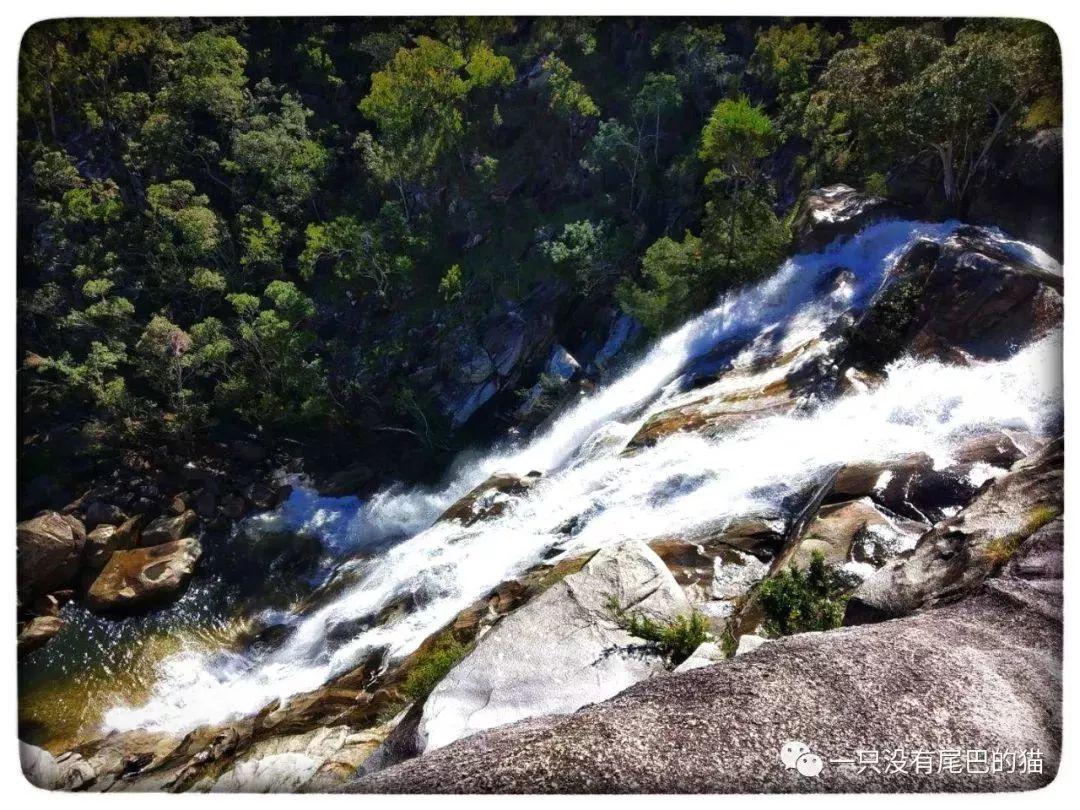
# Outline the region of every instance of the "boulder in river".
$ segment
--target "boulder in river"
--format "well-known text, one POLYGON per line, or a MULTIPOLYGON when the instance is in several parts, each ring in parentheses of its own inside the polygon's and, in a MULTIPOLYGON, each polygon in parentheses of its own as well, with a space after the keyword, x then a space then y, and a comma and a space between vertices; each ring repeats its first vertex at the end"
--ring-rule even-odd
POLYGON ((108 562, 89 588, 86 600, 87 607, 95 612, 108 613, 124 613, 135 612, 166 601, 178 594, 190 580, 202 551, 199 541, 191 537, 150 546, 114 552, 108 562))
POLYGON ((136 531, 131 523, 139 518, 133 518, 120 526, 108 524, 101 524, 96 527, 87 535, 85 557, 85 563, 87 567, 96 570, 103 568, 116 550, 131 548, 135 545, 136 531))
POLYGON ((803 570, 808 566, 814 553, 821 553, 827 564, 841 566, 859 556, 859 561, 872 563, 886 552, 890 556, 912 547, 925 528, 922 524, 889 516, 876 506, 872 500, 865 498, 822 506, 803 534, 798 538, 775 559, 772 569, 774 573, 790 565, 803 570), (871 548, 868 553, 863 546, 871 548))
POLYGON ((195 510, 188 509, 178 516, 162 516, 149 523, 142 532, 140 540, 140 546, 152 546, 179 540, 187 536, 198 520, 195 510))
POLYGON ((438 520, 443 521, 454 520, 465 526, 469 526, 479 521, 499 515, 504 511, 513 497, 522 495, 534 486, 541 476, 540 472, 531 472, 523 477, 507 473, 495 473, 445 510, 438 520))
POLYGON ((32 617, 19 632, 17 642, 17 657, 21 658, 42 647, 62 630, 65 624, 59 617, 50 615, 32 617))
POLYGON ((20 597, 29 598, 62 588, 73 581, 81 565, 86 537, 84 525, 75 517, 54 512, 46 512, 17 525, 16 551, 17 583, 20 597))
POLYGON ((665 659, 621 627, 613 611, 614 604, 663 623, 691 610, 679 586, 657 555, 642 543, 635 541, 599 551, 578 573, 569 576, 505 618, 480 639, 478 645, 435 688, 426 701, 417 731, 419 749, 433 750, 474 732, 530 716, 569 713, 582 705, 609 697, 634 683, 665 671, 665 659))
POLYGON ((908 350, 920 357, 966 363, 974 360, 999 360, 1012 355, 1019 348, 1044 335, 1063 321, 1062 276, 1007 248, 992 233, 976 227, 962 227, 941 243, 927 239, 917 240, 891 271, 886 282, 850 333, 849 360, 857 365, 878 369, 908 350))

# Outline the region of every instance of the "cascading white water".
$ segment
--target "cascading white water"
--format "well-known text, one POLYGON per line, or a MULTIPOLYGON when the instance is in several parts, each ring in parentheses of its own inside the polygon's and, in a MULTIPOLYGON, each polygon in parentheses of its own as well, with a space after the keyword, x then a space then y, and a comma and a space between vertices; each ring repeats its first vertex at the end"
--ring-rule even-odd
MULTIPOLYGON (((845 310, 864 305, 898 256, 917 238, 944 239, 956 225, 891 222, 874 226, 846 242, 788 260, 774 276, 696 318, 663 339, 618 378, 571 408, 525 445, 461 461, 447 485, 436 490, 389 489, 361 505, 348 499, 321 499, 305 489, 297 492, 276 519, 320 532, 333 547, 357 549, 395 536, 405 538, 361 564, 357 581, 311 614, 293 618, 294 630, 281 647, 253 660, 239 654, 183 652, 166 660, 152 698, 143 705, 114 707, 104 718, 108 728, 150 727, 178 731, 258 710, 271 700, 314 688, 382 648, 393 658, 404 655, 496 584, 525 571, 554 550, 570 554, 635 538, 690 535, 719 527, 735 516, 768 510, 836 463, 922 451, 944 466, 956 441, 987 425, 1039 430, 1060 414, 1060 334, 1052 335, 1003 362, 963 367, 904 359, 891 366, 884 386, 798 413, 762 419, 713 439, 696 433, 676 434, 631 456, 620 455, 625 443, 650 414, 679 400, 677 379, 690 362, 730 337, 748 337, 730 376, 753 375, 752 364, 758 355, 778 356, 819 336, 845 310), (501 515, 467 528, 451 522, 431 524, 448 505, 496 470, 522 474, 535 469, 544 473, 538 484, 501 515), (411 612, 371 629, 335 633, 405 597, 416 606, 411 612), (854 272, 853 283, 839 290, 820 292, 822 279, 839 265, 854 272), (558 530, 574 519, 572 537, 558 530)), ((1001 237, 1002 246, 1057 273, 1061 269, 1037 250, 1001 237)))

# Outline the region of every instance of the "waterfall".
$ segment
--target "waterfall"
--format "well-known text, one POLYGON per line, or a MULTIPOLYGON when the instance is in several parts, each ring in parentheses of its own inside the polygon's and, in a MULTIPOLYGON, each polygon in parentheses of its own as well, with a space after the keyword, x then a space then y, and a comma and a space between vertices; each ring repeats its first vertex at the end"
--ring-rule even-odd
MULTIPOLYGON (((375 549, 374 556, 357 563, 353 582, 312 612, 288 617, 293 631, 277 649, 252 657, 239 653, 183 651, 165 660, 151 698, 141 705, 113 707, 103 721, 108 729, 154 728, 178 731, 256 711, 272 700, 315 688, 379 650, 399 659, 501 581, 520 575, 542 560, 633 539, 686 536, 717 529, 736 516, 769 510, 834 464, 855 460, 883 460, 903 453, 926 452, 939 467, 950 463, 950 449, 972 432, 994 426, 1040 431, 1061 415, 1060 331, 1002 361, 965 367, 904 358, 890 366, 883 386, 752 422, 714 438, 698 433, 676 434, 628 456, 621 450, 649 415, 686 399, 681 377, 691 363, 727 340, 738 345, 730 370, 717 383, 782 375, 791 365, 756 371, 759 360, 807 347, 791 364, 829 350, 828 327, 845 312, 863 307, 880 286, 886 272, 916 238, 945 239, 958 225, 893 221, 872 226, 851 239, 787 260, 770 278, 727 299, 666 336, 606 385, 573 405, 529 441, 460 459, 443 486, 432 489, 391 488, 361 503, 353 499, 322 499, 301 487, 272 519, 319 533, 330 547, 342 550, 375 549), (445 508, 495 471, 524 472, 542 471, 540 481, 499 516, 470 526, 433 522, 445 508), (414 609, 379 626, 355 624, 406 597, 414 609), (829 290, 823 283, 838 266, 853 272, 851 283, 829 290), (571 536, 559 529, 572 520, 576 529, 571 536), (333 632, 335 627, 358 627, 353 633, 333 632)), ((1045 254, 999 235, 1001 246, 1055 273, 1061 270, 1045 254)))

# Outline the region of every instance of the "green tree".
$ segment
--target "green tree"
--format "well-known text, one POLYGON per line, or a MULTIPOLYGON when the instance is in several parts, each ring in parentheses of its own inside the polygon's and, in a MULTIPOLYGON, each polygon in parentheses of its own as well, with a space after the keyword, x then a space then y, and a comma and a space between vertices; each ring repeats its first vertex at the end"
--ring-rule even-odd
POLYGON ((423 178, 446 153, 456 148, 464 131, 463 103, 471 90, 504 85, 513 81, 514 73, 508 59, 496 55, 486 46, 477 47, 468 60, 457 50, 435 39, 421 35, 412 49, 400 48, 386 68, 373 74, 370 91, 359 103, 360 112, 377 123, 380 135, 379 141, 361 138, 357 143, 372 170, 398 185, 405 213, 409 216, 404 187, 406 183, 423 178))
POLYGON ((595 224, 588 219, 575 222, 567 223, 558 237, 543 241, 540 249, 556 269, 575 282, 576 289, 585 295, 589 295, 605 283, 615 272, 615 252, 606 223, 595 224))
POLYGON ((704 126, 699 156, 705 164, 712 167, 706 177, 706 183, 720 193, 706 205, 704 234, 709 246, 718 252, 728 283, 738 283, 753 278, 771 267, 779 257, 787 240, 786 230, 770 208, 765 194, 761 163, 775 141, 772 123, 760 108, 752 105, 746 97, 718 103, 704 126))
POLYGON ((844 582, 825 564, 823 554, 814 551, 805 572, 793 564, 762 583, 757 592, 757 600, 763 609, 765 620, 762 627, 768 635, 775 637, 810 631, 823 631, 839 627, 842 621, 846 599, 844 582))
POLYGON ((586 150, 589 158, 602 171, 609 166, 616 166, 625 177, 627 183, 628 209, 631 215, 639 203, 638 184, 645 162, 642 151, 641 131, 637 132, 613 119, 600 123, 586 150))
POLYGON ((547 96, 549 109, 557 116, 567 123, 569 135, 569 146, 572 153, 575 133, 586 119, 599 117, 600 110, 582 83, 573 78, 573 72, 570 66, 560 58, 552 54, 544 59, 542 66, 547 73, 547 96))
POLYGON ((962 212, 986 174, 987 162, 995 146, 1003 140, 1042 95, 1042 77, 1038 74, 1039 54, 1046 49, 1041 30, 1005 22, 989 24, 977 23, 964 26, 950 42, 936 26, 897 27, 872 36, 855 47, 839 51, 830 61, 813 100, 807 134, 828 146, 824 159, 836 169, 854 171, 863 176, 874 170, 885 171, 925 154, 936 156, 944 200, 949 207, 962 212))
POLYGON ((650 73, 645 74, 644 81, 634 100, 634 113, 640 118, 651 118, 653 125, 653 142, 654 162, 659 163, 659 145, 661 138, 661 119, 675 113, 683 103, 683 98, 676 76, 666 73, 650 73))
POLYGON ((812 80, 825 65, 827 58, 841 40, 841 35, 830 35, 818 22, 811 25, 801 22, 796 24, 776 25, 760 31, 755 40, 755 50, 750 59, 749 68, 777 98, 776 106, 783 131, 787 134, 799 131, 806 106, 809 102, 812 80))
POLYGON ((258 202, 266 208, 273 207, 282 212, 292 212, 310 200, 318 189, 329 161, 328 150, 311 137, 306 122, 312 113, 303 107, 295 96, 284 94, 278 102, 269 97, 269 87, 261 85, 264 96, 263 106, 272 110, 251 115, 233 131, 231 158, 222 162, 226 170, 252 178, 251 188, 258 202))
POLYGON ((703 282, 708 275, 702 240, 687 232, 681 242, 662 236, 646 250, 641 262, 641 279, 639 283, 623 282, 619 287, 617 296, 621 307, 635 317, 651 334, 658 335, 680 322, 708 301, 703 296, 711 286, 703 282))

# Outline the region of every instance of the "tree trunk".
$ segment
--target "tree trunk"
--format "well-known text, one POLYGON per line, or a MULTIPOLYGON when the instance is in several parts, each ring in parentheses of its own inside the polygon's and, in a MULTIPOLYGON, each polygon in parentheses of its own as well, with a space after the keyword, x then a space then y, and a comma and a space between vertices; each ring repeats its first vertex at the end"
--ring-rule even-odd
POLYGON ((943 190, 946 201, 950 207, 955 210, 958 206, 958 194, 953 159, 953 146, 951 142, 937 148, 942 165, 943 175, 943 190))
POLYGON ((736 228, 736 219, 740 194, 740 188, 738 176, 736 177, 732 200, 732 206, 729 221, 729 242, 727 262, 729 272, 733 264, 735 248, 736 228))

